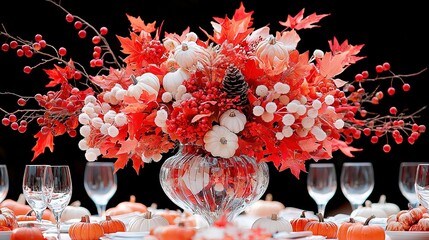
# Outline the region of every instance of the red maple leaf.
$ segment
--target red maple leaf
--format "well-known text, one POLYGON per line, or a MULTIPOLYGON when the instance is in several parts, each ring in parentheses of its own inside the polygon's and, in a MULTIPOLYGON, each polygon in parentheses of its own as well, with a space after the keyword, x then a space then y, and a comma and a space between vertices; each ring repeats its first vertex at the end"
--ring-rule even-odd
POLYGON ((134 17, 127 14, 126 15, 131 24, 132 30, 135 32, 139 32, 144 31, 150 33, 154 32, 156 29, 155 27, 156 21, 155 21, 151 23, 145 24, 143 20, 139 17, 134 17))
POLYGON ((114 172, 116 172, 120 169, 124 169, 127 164, 128 160, 129 160, 128 156, 129 155, 124 153, 124 154, 115 155, 117 156, 117 160, 114 163, 114 172))
POLYGON ((31 149, 34 151, 34 155, 31 161, 35 160, 40 154, 44 153, 45 149, 45 148, 49 148, 52 153, 54 148, 53 137, 54 137, 52 133, 50 132, 43 134, 40 130, 35 136, 36 139, 37 137, 36 145, 31 149))
POLYGON ((53 65, 56 67, 53 69, 48 70, 46 69, 44 70, 47 74, 51 80, 46 86, 47 87, 54 87, 59 84, 63 84, 68 82, 68 79, 71 79, 73 76, 75 71, 74 64, 72 60, 70 60, 67 66, 63 68, 62 68, 57 65, 53 65))
POLYGON ((356 45, 352 45, 348 43, 348 40, 343 41, 341 44, 338 42, 337 38, 333 37, 335 38, 331 41, 332 40, 328 41, 330 48, 333 54, 338 54, 344 52, 348 52, 348 56, 347 59, 349 64, 352 64, 366 57, 363 56, 356 56, 364 46, 364 44, 356 45))
POLYGON ((130 68, 122 69, 123 68, 119 69, 110 68, 109 71, 109 75, 105 76, 106 75, 96 75, 98 76, 91 77, 91 82, 92 82, 103 89, 103 90, 108 91, 112 89, 116 84, 120 84, 124 89, 131 85, 132 80, 131 80, 129 76, 130 76, 132 72, 130 68))
POLYGON ((232 44, 238 44, 250 34, 254 29, 250 28, 253 24, 251 15, 253 14, 253 11, 249 12, 245 12, 245 9, 243 3, 241 3, 239 8, 236 10, 232 19, 227 18, 229 17, 222 18, 214 17, 214 19, 217 23, 211 22, 215 29, 220 28, 220 31, 215 32, 212 36, 208 34, 204 29, 200 29, 205 33, 209 39, 218 44, 222 44, 225 40, 232 44))
POLYGON ((298 30, 302 29, 306 29, 310 28, 319 27, 318 25, 313 25, 317 23, 323 18, 330 15, 331 14, 322 14, 318 15, 314 13, 304 18, 304 14, 305 8, 304 8, 294 17, 293 17, 289 15, 288 16, 287 20, 284 22, 279 21, 279 23, 283 26, 298 30))
POLYGON ((131 38, 129 38, 117 36, 121 44, 122 50, 121 50, 123 53, 128 55, 124 60, 125 63, 131 64, 136 63, 140 63, 144 61, 144 56, 142 53, 145 40, 139 36, 135 33, 131 32, 130 35, 131 38))

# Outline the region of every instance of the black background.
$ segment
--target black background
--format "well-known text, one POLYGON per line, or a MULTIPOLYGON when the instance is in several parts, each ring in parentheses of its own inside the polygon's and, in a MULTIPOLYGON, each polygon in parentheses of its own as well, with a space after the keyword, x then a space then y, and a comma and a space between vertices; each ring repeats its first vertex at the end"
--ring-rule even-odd
MULTIPOLYGON (((371 1, 355 1, 333 0, 328 1, 302 0, 291 1, 259 0, 247 0, 243 2, 247 12, 253 10, 254 27, 259 28, 269 23, 272 32, 283 29, 277 21, 285 21, 288 15, 295 15, 305 7, 305 16, 315 12, 319 14, 332 14, 320 21, 320 28, 300 31, 301 41, 298 46, 299 51, 319 49, 328 50, 328 40, 332 40, 334 36, 341 42, 347 39, 352 45, 365 44, 360 54, 367 57, 345 71, 341 77, 346 81, 362 70, 367 70, 373 74, 375 65, 390 61, 393 71, 399 74, 414 73, 428 67, 429 41, 427 34, 427 12, 419 0, 399 1, 395 2, 387 0, 371 1)), ((158 27, 164 20, 163 31, 180 33, 188 26, 204 40, 200 27, 212 33, 210 22, 213 16, 220 17, 231 16, 240 5, 240 1, 232 0, 204 1, 200 0, 165 1, 123 0, 106 1, 100 0, 64 0, 60 4, 73 14, 82 17, 98 29, 103 26, 109 27, 108 39, 114 51, 120 55, 120 46, 115 35, 128 37, 129 25, 125 13, 135 17, 140 16, 146 23, 156 21, 158 27)), ((77 37, 77 33, 71 24, 67 23, 63 12, 53 5, 43 0, 31 1, 2 1, 0 8, 0 21, 10 34, 27 39, 33 39, 35 34, 39 33, 52 44, 58 47, 63 46, 68 49, 68 53, 75 61, 88 62, 92 54, 90 38, 83 40, 77 37)), ((400 161, 427 161, 428 133, 424 133, 414 145, 404 144, 398 145, 389 139, 393 149, 388 155, 381 150, 384 139, 377 145, 369 144, 369 138, 363 137, 353 144, 357 147, 363 147, 364 151, 356 153, 354 158, 349 158, 337 151, 329 162, 335 163, 338 177, 343 161, 369 161, 374 164, 375 174, 375 188, 368 200, 376 202, 381 194, 386 194, 388 202, 394 202, 404 209, 407 202, 398 189, 398 173, 400 161)), ((122 201, 127 201, 131 194, 136 195, 138 201, 148 205, 155 202, 159 207, 173 209, 177 208, 163 193, 158 180, 158 174, 161 163, 146 164, 138 174, 129 166, 118 172, 118 190, 107 206, 112 207, 122 201)), ((7 198, 17 199, 21 191, 21 184, 24 165, 29 163, 33 156, 31 149, 35 143, 34 135, 37 129, 29 129, 28 133, 22 134, 3 126, 0 130, 0 163, 8 165, 10 180, 10 188, 7 198)), ((83 175, 85 163, 84 152, 78 149, 77 144, 80 138, 71 138, 63 136, 54 140, 55 146, 55 153, 47 152, 36 159, 33 163, 67 164, 71 167, 74 187, 72 201, 80 200, 85 207, 96 213, 95 207, 85 192, 83 185, 83 175)), ((17 92, 27 97, 46 90, 43 87, 48 81, 41 69, 37 69, 30 75, 23 74, 22 68, 32 61, 25 58, 19 58, 11 51, 7 53, 0 52, 0 91, 17 92)), ((289 171, 279 172, 270 164, 270 182, 267 192, 272 193, 275 199, 290 207, 294 207, 316 211, 316 205, 306 191, 306 174, 302 172, 298 180, 289 171)), ((389 106, 395 105, 400 111, 405 110, 412 112, 428 104, 427 86, 428 72, 408 79, 412 87, 409 93, 402 95, 399 82, 394 83, 398 88, 396 97, 385 97, 379 106, 380 112, 386 112, 389 106)), ((351 210, 338 185, 336 194, 327 207, 327 215, 351 210)), ((1 96, 0 107, 13 110, 16 106, 15 101, 1 96)), ((427 124, 428 118, 428 111, 424 110, 417 122, 427 124)), ((5 40, 1 37, 0 44, 5 40)))

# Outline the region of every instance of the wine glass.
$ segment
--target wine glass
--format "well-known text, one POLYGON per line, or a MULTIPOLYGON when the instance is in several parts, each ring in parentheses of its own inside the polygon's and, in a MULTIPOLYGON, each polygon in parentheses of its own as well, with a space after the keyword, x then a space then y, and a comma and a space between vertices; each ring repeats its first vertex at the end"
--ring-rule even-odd
POLYGON ((47 200, 47 206, 52 212, 56 221, 57 239, 61 238, 60 237, 60 233, 61 215, 64 210, 68 205, 70 201, 72 193, 72 184, 71 175, 70 171, 69 166, 63 165, 59 165, 57 166, 51 166, 46 169, 45 180, 45 186, 49 193, 47 200))
POLYGON ((399 175, 399 188, 402 194, 409 202, 409 203, 413 208, 418 206, 419 202, 418 198, 417 197, 415 189, 415 183, 417 166, 423 162, 403 162, 400 164, 399 175))
POLYGON ((362 205, 372 192, 374 188, 374 178, 373 167, 372 163, 368 162, 348 162, 343 164, 342 168, 341 177, 340 181, 341 189, 344 195, 348 200, 352 206, 352 210, 356 209, 362 205))
POLYGON ((422 206, 429 210, 429 163, 424 163, 426 164, 420 164, 417 166, 415 182, 415 190, 419 201, 422 206))
POLYGON ((9 181, 7 165, 1 164, 0 167, 0 203, 5 199, 8 193, 9 189, 9 181))
POLYGON ((44 211, 47 207, 47 200, 48 194, 45 187, 45 173, 46 169, 50 165, 26 165, 23 178, 22 188, 24 196, 27 202, 34 212, 36 216, 37 221, 42 224, 42 216, 44 211))
POLYGON ((324 216, 326 206, 329 201, 334 195, 336 191, 337 187, 337 180, 335 168, 334 164, 330 163, 314 163, 310 164, 307 179, 307 187, 309 195, 313 198, 316 203, 318 208, 318 212, 324 216))
POLYGON ((86 191, 88 195, 92 200, 95 204, 97 208, 97 212, 99 217, 104 217, 106 208, 108 202, 112 197, 115 193, 117 189, 117 177, 114 171, 114 167, 113 163, 109 162, 88 162, 86 165, 84 175, 84 186, 86 191))

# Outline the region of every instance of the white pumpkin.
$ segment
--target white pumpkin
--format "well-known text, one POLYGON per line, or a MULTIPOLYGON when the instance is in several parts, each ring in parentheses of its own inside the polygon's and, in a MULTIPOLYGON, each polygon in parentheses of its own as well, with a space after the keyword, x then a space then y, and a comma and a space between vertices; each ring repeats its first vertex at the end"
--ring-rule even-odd
POLYGON ((365 202, 365 206, 362 206, 352 211, 352 212, 350 215, 350 217, 355 217, 359 216, 361 217, 368 218, 372 216, 374 216, 378 218, 386 218, 388 217, 385 211, 379 208, 373 207, 371 201, 368 200, 365 202))
POLYGON ((227 128, 231 131, 235 133, 238 133, 243 130, 247 121, 246 116, 242 113, 235 109, 230 109, 226 111, 219 117, 219 122, 221 126, 223 126, 227 128))
POLYGON ((258 200, 251 205, 246 208, 245 211, 246 214, 253 216, 267 217, 272 215, 273 214, 279 214, 282 210, 286 209, 285 208, 284 204, 278 201, 274 201, 273 198, 272 194, 268 193, 265 197, 265 200, 263 199, 258 200))
POLYGON ((269 217, 262 217, 258 219, 252 224, 251 228, 254 229, 258 228, 263 229, 272 234, 274 233, 281 232, 292 232, 292 226, 289 220, 286 219, 282 217, 278 217, 278 215, 277 214, 273 214, 269 217))
POLYGON ((235 152, 238 148, 238 139, 237 135, 229 130, 225 127, 217 125, 215 125, 212 129, 206 133, 203 140, 205 144, 204 148, 214 156, 217 157, 228 158, 234 156, 235 152))
POLYGON ((378 203, 372 203, 372 207, 375 208, 379 208, 386 212, 387 216, 394 215, 392 214, 397 214, 400 210, 399 206, 393 203, 390 203, 386 202, 386 195, 381 195, 378 203))
POLYGON ((180 45, 175 48, 174 57, 178 65, 182 68, 187 70, 196 65, 199 60, 203 55, 202 54, 204 53, 204 49, 198 45, 197 44, 196 42, 190 41, 188 42, 184 42, 180 45))
POLYGON ((140 76, 136 77, 136 79, 139 83, 143 83, 149 86, 158 92, 160 88, 160 81, 158 77, 155 74, 148 72, 146 73, 145 73, 140 76))
POLYGON ((168 72, 163 78, 163 84, 162 82, 163 87, 166 91, 171 93, 174 98, 177 97, 175 96, 178 91, 179 86, 182 85, 183 81, 189 78, 189 77, 188 73, 181 68, 180 68, 173 72, 168 72))
POLYGON ((266 64, 269 64, 269 67, 275 66, 279 62, 287 63, 289 60, 289 52, 286 46, 282 42, 278 41, 277 41, 275 37, 271 35, 268 36, 268 37, 259 43, 256 49, 256 55, 258 59, 266 64))
POLYGON ((162 216, 158 215, 153 215, 152 212, 148 211, 148 212, 139 215, 132 218, 128 224, 127 229, 128 232, 147 232, 154 228, 161 226, 165 226, 169 225, 169 223, 167 219, 162 216))
POLYGON ((86 215, 91 216, 91 215, 90 211, 86 208, 81 206, 81 202, 79 201, 74 201, 74 202, 67 206, 65 208, 61 215, 61 222, 64 222, 73 219, 80 219, 84 216, 86 215))

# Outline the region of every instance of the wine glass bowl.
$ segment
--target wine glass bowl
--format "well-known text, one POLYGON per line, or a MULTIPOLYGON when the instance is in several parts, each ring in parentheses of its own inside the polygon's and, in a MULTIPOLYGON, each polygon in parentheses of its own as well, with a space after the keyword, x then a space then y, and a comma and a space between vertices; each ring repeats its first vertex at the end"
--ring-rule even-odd
POLYGON ((24 196, 27 202, 34 212, 36 216, 37 221, 42 224, 42 216, 44 211, 47 207, 47 199, 48 195, 47 190, 45 186, 45 174, 46 170, 49 165, 26 165, 25 168, 23 177, 22 188, 24 196))
POLYGON ((51 166, 46 169, 45 180, 45 186, 49 194, 47 199, 48 207, 52 212, 56 221, 57 237, 59 240, 60 236, 60 231, 61 217, 62 213, 69 203, 72 195, 72 181, 69 166, 63 165, 57 166, 51 166))
POLYGON ((426 164, 420 164, 417 166, 415 182, 415 188, 416 194, 420 204, 424 207, 429 210, 429 163, 424 163, 426 164))
POLYGON ((0 167, 0 203, 5 199, 8 193, 9 189, 9 181, 7 165, 1 164, 0 167))
POLYGON ((372 163, 368 162, 345 162, 342 167, 340 183, 342 192, 348 200, 352 206, 352 210, 354 210, 361 206, 366 200, 372 192, 374 188, 374 174, 373 167, 372 163))
POLYGON ((307 179, 307 189, 309 194, 313 199, 316 203, 318 207, 318 213, 321 213, 324 217, 326 205, 329 201, 334 195, 336 191, 337 187, 337 180, 335 168, 334 164, 330 163, 314 163, 310 164, 307 179))
POLYGON ((105 215, 106 207, 109 201, 115 193, 117 189, 117 177, 114 171, 114 164, 111 162, 88 162, 86 165, 84 175, 84 186, 86 191, 88 195, 92 200, 95 204, 97 208, 97 213, 99 217, 103 217, 105 215))
POLYGON ((400 164, 399 175, 399 188, 402 194, 408 201, 412 208, 413 207, 417 207, 419 203, 419 201, 417 197, 415 187, 415 183, 417 167, 420 163, 424 163, 422 162, 403 162, 400 164))

